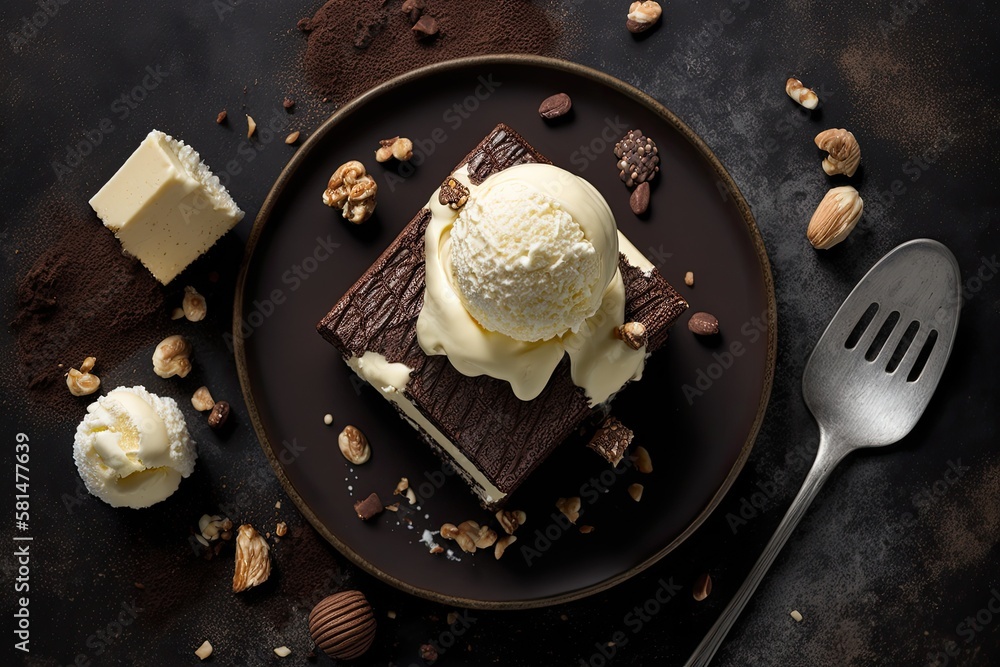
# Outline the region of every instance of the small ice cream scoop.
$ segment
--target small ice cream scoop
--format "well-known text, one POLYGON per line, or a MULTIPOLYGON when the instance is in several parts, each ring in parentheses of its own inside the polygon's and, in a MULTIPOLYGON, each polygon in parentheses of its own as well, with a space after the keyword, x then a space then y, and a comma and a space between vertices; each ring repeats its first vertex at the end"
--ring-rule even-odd
POLYGON ((166 499, 176 491, 182 478, 188 477, 193 471, 197 456, 194 441, 190 438, 183 415, 174 399, 155 396, 141 386, 117 388, 88 406, 86 415, 77 428, 74 443, 74 460, 88 491, 114 507, 144 508, 166 499))
POLYGON ((579 330, 584 321, 597 312, 618 266, 618 237, 614 217, 601 195, 588 182, 556 166, 541 164, 514 166, 486 179, 461 210, 451 231, 450 263, 454 284, 467 310, 483 328, 526 342, 541 341, 579 330))

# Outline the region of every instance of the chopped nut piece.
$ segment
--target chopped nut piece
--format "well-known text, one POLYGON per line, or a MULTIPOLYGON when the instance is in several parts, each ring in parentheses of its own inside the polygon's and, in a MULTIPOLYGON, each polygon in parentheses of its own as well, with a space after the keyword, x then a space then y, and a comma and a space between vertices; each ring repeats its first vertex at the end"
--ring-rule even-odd
POLYGON ((194 393, 191 399, 191 402, 194 408, 199 411, 205 411, 210 410, 214 407, 215 402, 207 386, 200 386, 194 393))
POLYGON ((408 488, 405 493, 405 497, 410 505, 414 505, 417 503, 417 499, 415 493, 412 488, 408 488))
POLYGON ((383 509, 394 512, 398 512, 399 508, 399 503, 391 503, 393 504, 385 505, 383 509))
POLYGON ((438 200, 442 205, 446 205, 453 210, 458 210, 462 208, 468 200, 470 193, 469 189, 457 179, 451 176, 440 186, 438 200))
POLYGON ((233 592, 238 593, 259 585, 263 583, 268 579, 270 572, 269 548, 265 539, 249 524, 244 524, 239 527, 236 542, 235 571, 233 581, 233 592))
POLYGON ((394 495, 404 495, 405 491, 409 489, 409 485, 408 478, 404 477, 401 477, 394 490, 394 495))
POLYGON ((218 113, 216 120, 217 124, 221 124, 225 122, 227 118, 227 111, 224 109, 218 113))
POLYGON ((195 322, 203 320, 207 314, 207 303, 204 297, 192 286, 187 286, 183 289, 185 293, 183 298, 182 307, 185 318, 190 321, 195 322))
POLYGON ((286 657, 291 654, 291 650, 285 646, 279 646, 281 647, 274 648, 273 651, 278 657, 286 657))
POLYGON ((802 614, 798 611, 797 610, 791 610, 790 615, 796 622, 800 622, 804 619, 803 618, 802 614))
POLYGON ((649 29, 660 19, 662 12, 661 6, 655 1, 648 0, 640 2, 633 2, 630 6, 626 24, 627 29, 633 33, 640 33, 649 29))
POLYGON ((380 147, 375 154, 376 161, 382 163, 394 158, 400 161, 408 161, 413 155, 413 145, 410 139, 397 136, 392 138, 386 139, 380 141, 380 147))
POLYGON ((83 373, 89 373, 94 367, 96 363, 96 358, 92 356, 88 356, 81 364, 79 370, 83 373))
POLYGON ((831 189, 819 204, 808 225, 807 238, 816 249, 828 249, 844 240, 856 226, 862 214, 864 203, 856 189, 849 185, 831 189))
POLYGON ((581 503, 581 499, 578 497, 571 497, 569 498, 559 498, 556 503, 556 507, 568 518, 570 522, 575 524, 580 515, 581 503))
POLYGON ((684 278, 684 282, 688 287, 694 286, 694 273, 691 271, 686 271, 684 278))
POLYGON ((252 117, 248 113, 246 116, 248 126, 247 133, 247 137, 248 139, 252 137, 256 130, 256 123, 252 117))
POLYGON ((89 395, 95 392, 99 389, 101 382, 98 376, 90 373, 71 368, 66 375, 66 381, 67 387, 73 396, 84 396, 89 395))
POLYGON ((497 540, 497 533, 486 525, 480 526, 477 537, 475 539, 475 544, 477 548, 484 549, 492 546, 497 540))
POLYGON ((221 535, 223 528, 223 518, 218 515, 210 515, 204 514, 199 521, 198 526, 201 536, 210 541, 216 541, 221 535))
POLYGON ((334 419, 332 415, 332 414, 327 413, 326 415, 325 413, 323 420, 325 425, 330 425, 333 423, 334 419))
POLYGON ((447 523, 442 525, 440 529, 440 533, 441 537, 446 539, 453 540, 456 538, 459 532, 457 527, 453 524, 447 523))
POLYGON ((429 551, 429 553, 435 555, 446 552, 445 551, 445 549, 438 545, 434 545, 429 551))
POLYGON ((386 613, 387 617, 391 619, 395 619, 397 617, 397 613, 393 610, 388 610, 386 613))
POLYGON ((289 110, 293 108, 295 104, 294 100, 288 97, 285 97, 282 103, 283 108, 289 110))
POLYGON ((382 502, 376 493, 371 493, 368 497, 362 500, 358 501, 354 504, 354 509, 357 515, 361 520, 366 521, 381 513, 384 509, 382 502))
POLYGON ((174 308, 171 314, 171 319, 176 320, 184 318, 184 312, 183 308, 178 307, 174 308))
POLYGON ((698 577, 693 586, 692 594, 694 599, 700 602, 707 598, 710 594, 712 590, 712 579, 708 573, 704 573, 698 577))
POLYGON ((213 648, 209 641, 205 640, 199 648, 195 650, 195 654, 200 660, 204 660, 211 656, 213 652, 213 648))
POLYGON ((449 612, 446 617, 446 621, 449 626, 453 625, 459 618, 459 614, 456 612, 449 612))
POLYGON ((633 350, 641 350, 647 343, 647 334, 645 326, 640 322, 628 322, 616 328, 614 332, 616 337, 623 341, 627 346, 633 350))
POLYGON ((425 7, 424 0, 404 0, 401 9, 404 14, 406 14, 412 24, 415 24, 423 13, 425 7))
POLYGON ((341 165, 330 178, 327 189, 323 195, 323 202, 330 207, 341 209, 343 217, 354 224, 359 224, 370 218, 376 207, 377 184, 367 172, 363 164, 358 161, 350 161, 341 165))
POLYGON ((291 145, 295 144, 300 138, 300 131, 294 131, 287 135, 284 141, 286 144, 291 145))
POLYGON ((437 649, 431 644, 423 644, 420 648, 420 657, 427 665, 431 665, 435 663, 439 656, 437 649))
POLYGON ((284 536, 287 532, 287 526, 285 522, 277 522, 275 529, 275 534, 279 537, 284 536))
POLYGON ((653 469, 650 456, 647 450, 643 446, 638 446, 630 457, 631 461, 635 464, 638 471, 646 474, 651 473, 653 469))
POLYGON ((172 335, 162 340, 157 346, 152 356, 153 369, 155 374, 162 378, 168 378, 176 375, 182 378, 186 377, 191 370, 192 366, 190 359, 192 348, 190 344, 182 335, 172 335))
POLYGON ((853 133, 845 129, 829 129, 815 136, 815 144, 821 149, 829 153, 822 163, 822 168, 827 175, 843 174, 849 177, 853 177, 860 164, 861 154, 860 147, 853 133))
POLYGON ((517 528, 524 524, 526 520, 526 515, 524 511, 500 510, 495 515, 498 522, 504 531, 508 534, 513 534, 517 528))
POLYGON ((581 525, 579 528, 579 532, 582 534, 588 534, 594 531, 594 527, 590 525, 581 525))
POLYGON ((474 553, 477 548, 477 543, 480 539, 481 535, 481 527, 476 521, 465 521, 457 526, 457 533, 454 539, 462 550, 468 553, 474 553))
POLYGON ((517 541, 517 537, 513 535, 507 535, 497 540, 494 549, 494 555, 496 560, 499 560, 503 555, 506 549, 512 544, 517 541))
POLYGON ((345 458, 350 462, 357 465, 363 464, 369 460, 371 453, 371 449, 366 438, 361 431, 352 425, 347 425, 338 436, 338 443, 340 450, 345 458))
POLYGON ((228 402, 223 400, 215 403, 207 419, 209 426, 214 430, 219 430, 223 428, 227 422, 229 418, 231 410, 228 402))
POLYGON ((642 484, 634 483, 628 487, 628 492, 629 494, 635 502, 640 502, 643 493, 644 487, 642 484))
POLYGON ((812 90, 804 86, 802 82, 796 78, 792 77, 787 79, 786 84, 786 94, 802 106, 810 110, 815 109, 818 105, 819 99, 816 93, 812 90))

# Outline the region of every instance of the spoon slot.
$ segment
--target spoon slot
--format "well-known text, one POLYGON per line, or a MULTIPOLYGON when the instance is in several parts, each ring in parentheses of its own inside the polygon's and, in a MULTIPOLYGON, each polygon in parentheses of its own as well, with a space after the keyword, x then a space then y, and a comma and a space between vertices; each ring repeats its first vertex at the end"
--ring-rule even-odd
POLYGON ((867 361, 872 362, 877 358, 900 318, 899 311, 892 311, 882 325, 872 342, 866 353, 865 357, 867 361))
POLYGON ((932 329, 929 333, 926 340, 907 377, 907 382, 915 382, 920 376, 935 346, 938 335, 938 331, 932 329))
POLYGON ((886 367, 886 372, 891 373, 895 372, 909 348, 913 342, 920 327, 920 323, 914 319, 908 326, 898 343, 886 367))
POLYGON ((845 342, 845 348, 852 349, 856 346, 879 310, 879 303, 872 303, 862 315, 845 342))

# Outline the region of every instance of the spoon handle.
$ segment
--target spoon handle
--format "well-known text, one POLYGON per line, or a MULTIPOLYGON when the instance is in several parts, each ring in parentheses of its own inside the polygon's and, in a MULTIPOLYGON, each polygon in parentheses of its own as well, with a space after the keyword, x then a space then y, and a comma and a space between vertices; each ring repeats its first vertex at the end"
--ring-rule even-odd
POLYGON ((822 486, 832 470, 843 456, 839 453, 835 454, 826 445, 825 438, 821 437, 818 454, 800 490, 774 534, 743 584, 686 663, 686 667, 707 667, 729 631, 746 605, 822 486))

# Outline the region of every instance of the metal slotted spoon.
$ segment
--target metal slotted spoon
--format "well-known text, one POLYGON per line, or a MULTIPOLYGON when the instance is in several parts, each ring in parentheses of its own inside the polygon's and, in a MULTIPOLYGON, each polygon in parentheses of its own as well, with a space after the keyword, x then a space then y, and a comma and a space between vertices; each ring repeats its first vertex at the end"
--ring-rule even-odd
POLYGON ((821 429, 817 456, 804 484, 750 574, 688 661, 687 667, 706 667, 834 467, 852 450, 893 444, 910 432, 929 403, 949 357, 958 323, 961 301, 960 269, 953 255, 945 246, 933 240, 919 239, 902 244, 883 257, 856 286, 831 321, 806 364, 803 380, 803 397, 821 429))

